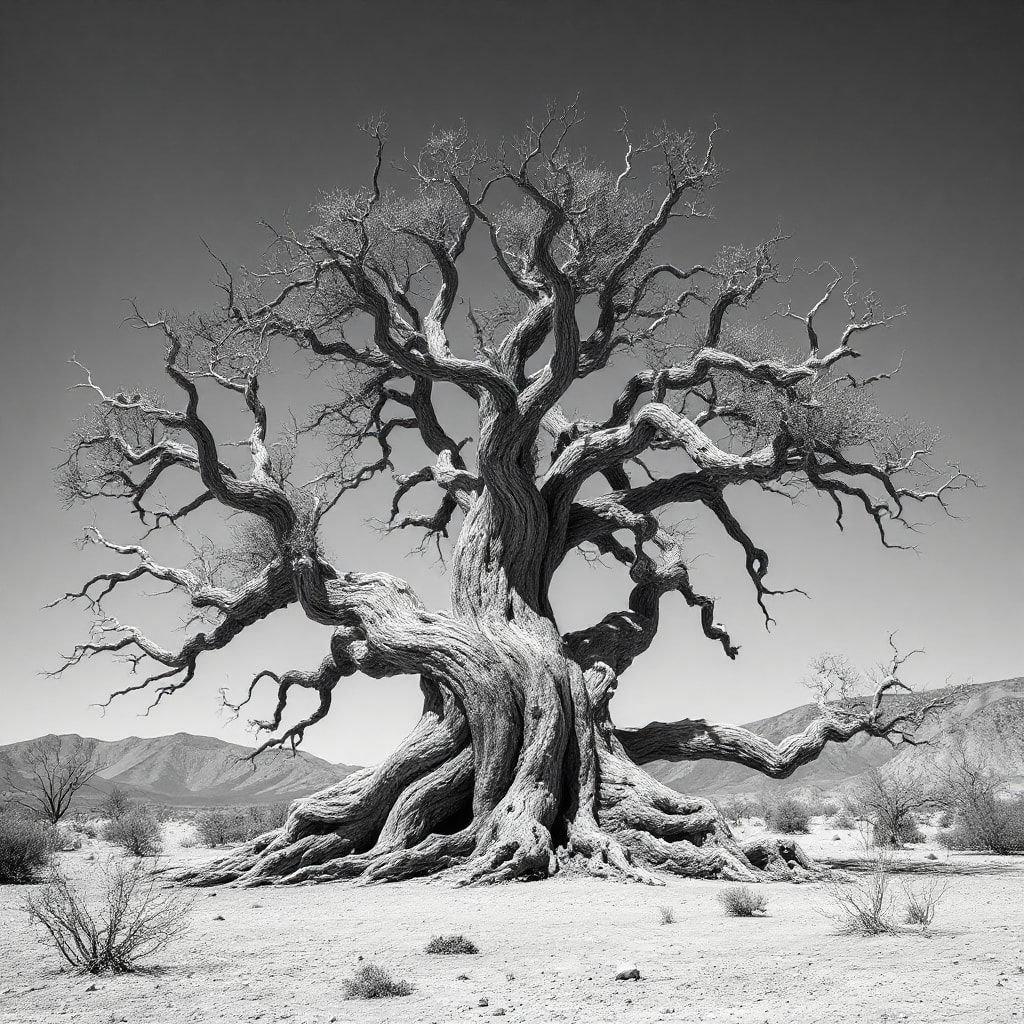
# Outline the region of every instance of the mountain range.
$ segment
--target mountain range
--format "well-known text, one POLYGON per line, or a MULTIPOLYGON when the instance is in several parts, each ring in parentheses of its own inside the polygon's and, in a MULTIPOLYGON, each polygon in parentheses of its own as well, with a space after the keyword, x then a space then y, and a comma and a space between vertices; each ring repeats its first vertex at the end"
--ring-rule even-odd
MULTIPOLYGON (((788 780, 774 781, 744 767, 723 762, 653 762, 645 767, 668 786, 681 792, 713 796, 754 792, 767 788, 831 791, 843 790, 867 770, 892 764, 909 764, 930 775, 939 773, 959 744, 980 755, 1017 788, 1024 788, 1024 677, 982 684, 963 685, 896 698, 901 704, 942 696, 949 704, 930 715, 917 737, 928 742, 920 746, 892 746, 878 738, 859 736, 844 744, 829 744, 817 760, 798 769, 788 780)), ((183 733, 151 738, 130 737, 116 741, 83 739, 93 764, 101 769, 87 792, 82 793, 82 803, 96 803, 115 786, 134 799, 179 806, 264 804, 295 799, 335 783, 357 769, 352 766, 332 763, 304 752, 267 751, 252 763, 244 759, 251 749, 215 738, 183 733)), ((748 729, 774 742, 803 729, 819 713, 816 705, 808 704, 746 725, 748 729)), ((27 741, 0 746, 0 791, 7 777, 24 782, 21 765, 27 741)))

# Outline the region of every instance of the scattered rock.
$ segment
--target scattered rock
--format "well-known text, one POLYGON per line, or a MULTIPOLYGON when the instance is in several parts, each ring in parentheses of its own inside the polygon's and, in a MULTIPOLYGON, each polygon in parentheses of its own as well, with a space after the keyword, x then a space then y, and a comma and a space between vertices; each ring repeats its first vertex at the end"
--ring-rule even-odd
POLYGON ((85 992, 93 992, 98 991, 98 985, 93 983, 86 987, 85 992))
POLYGON ((640 973, 638 968, 635 964, 627 962, 621 962, 616 966, 615 980, 640 980, 640 973))
POLYGON ((466 974, 460 974, 456 976, 456 980, 463 981, 468 981, 470 977, 466 974))
POLYGON ((478 1002, 478 1006, 482 1007, 486 1007, 489 1005, 489 1001, 487 997, 481 997, 478 1002))
POLYGON ((213 916, 212 920, 217 921, 224 921, 225 919, 223 915, 217 915, 213 916))
POLYGON ((494 1010, 492 1014, 494 1016, 503 1016, 507 1013, 504 1009, 499 1007, 494 1010))

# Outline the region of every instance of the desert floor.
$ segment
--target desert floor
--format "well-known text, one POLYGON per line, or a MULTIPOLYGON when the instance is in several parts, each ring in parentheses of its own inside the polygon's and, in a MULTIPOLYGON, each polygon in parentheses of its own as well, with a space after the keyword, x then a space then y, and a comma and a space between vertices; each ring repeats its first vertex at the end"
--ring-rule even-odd
MULTIPOLYGON (((1024 1022, 1024 859, 954 854, 925 843, 900 854, 899 884, 941 875, 950 885, 931 931, 868 938, 842 934, 821 909, 827 905, 823 884, 766 884, 769 916, 750 919, 727 918, 716 897, 726 883, 668 879, 662 888, 562 876, 540 883, 459 889, 444 879, 368 887, 342 883, 310 887, 198 890, 190 928, 145 974, 94 977, 68 971, 21 910, 26 887, 0 886, 0 1022, 299 1022, 418 1022, 438 1024, 503 1016, 511 1022, 771 1022, 1024 1022), (345 1001, 341 984, 361 962, 374 961, 416 985, 412 995, 391 1000, 345 1001), (422 949, 433 934, 463 932, 481 947, 477 956, 427 956, 422 949), (615 969, 622 960, 638 965, 641 981, 615 981, 615 969), (659 907, 672 907, 677 923, 661 925, 659 907)), ((867 855, 858 834, 820 826, 802 842, 812 855, 856 868, 867 855)), ((66 870, 89 883, 109 848, 93 839, 79 852, 60 855, 66 870)), ((214 856, 210 851, 179 848, 173 827, 166 860, 176 862, 214 856)))

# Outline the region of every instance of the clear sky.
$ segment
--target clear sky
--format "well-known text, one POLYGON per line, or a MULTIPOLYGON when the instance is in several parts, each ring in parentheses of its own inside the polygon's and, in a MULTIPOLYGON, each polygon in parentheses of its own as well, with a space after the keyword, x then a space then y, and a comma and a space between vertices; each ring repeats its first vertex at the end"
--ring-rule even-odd
MULTIPOLYGON (((905 352, 902 379, 883 394, 893 408, 942 426, 948 451, 986 483, 959 501, 962 521, 941 521, 917 539, 919 554, 884 551, 856 515, 843 535, 816 501, 797 511, 741 499, 747 525, 772 555, 774 582, 805 587, 813 599, 779 601, 773 633, 764 632, 736 551, 712 534, 695 538, 698 577, 720 598, 719 614, 743 649, 736 663, 700 635, 695 615, 678 601, 667 605, 662 636, 625 679, 614 709, 620 725, 687 716, 747 721, 806 700, 798 681, 810 657, 827 647, 868 663, 882 656, 890 630, 925 651, 910 678, 922 686, 1024 673, 1022 339, 1024 90, 1020 68, 1024 6, 1019 3, 718 2, 544 3, 280 2, 43 2, 5 4, 0 63, 2 251, 0 462, 2 466, 0 744, 53 730, 112 738, 187 730, 247 742, 246 729, 219 716, 217 690, 244 686, 255 668, 313 667, 325 653, 325 632, 286 612, 203 663, 197 680, 146 718, 142 700, 122 700, 102 717, 92 704, 127 681, 125 666, 97 660, 57 682, 39 674, 83 636, 89 619, 83 609, 40 610, 100 564, 73 544, 92 517, 118 539, 129 540, 131 522, 114 510, 61 509, 51 483, 58 444, 83 407, 68 360, 75 351, 112 387, 159 380, 159 348, 118 326, 129 296, 152 308, 208 304, 212 272, 200 236, 230 261, 255 261, 266 239, 258 221, 302 220, 319 189, 364 181, 368 152, 353 126, 371 112, 387 110, 397 139, 417 146, 433 126, 465 119, 480 133, 497 138, 554 99, 580 97, 589 117, 581 138, 612 160, 622 105, 638 124, 663 120, 705 129, 715 115, 726 130, 718 152, 729 173, 715 197, 717 219, 679 257, 708 258, 720 243, 759 240, 779 223, 794 236, 787 253, 807 264, 856 257, 865 281, 911 315, 882 339, 879 369, 905 352)), ((420 699, 413 679, 343 681, 330 719, 307 736, 306 748, 338 762, 365 763, 386 754, 415 719, 420 699)), ((408 537, 383 539, 364 524, 384 492, 362 493, 329 527, 329 544, 341 568, 384 569, 410 579, 428 604, 443 605, 447 583, 431 560, 406 555, 408 537)), ((628 583, 620 573, 573 564, 555 580, 565 627, 583 626, 624 603, 628 583)), ((177 618, 150 610, 138 614, 159 640, 173 643, 177 618)), ((291 385, 285 372, 274 385, 283 417, 291 385)))

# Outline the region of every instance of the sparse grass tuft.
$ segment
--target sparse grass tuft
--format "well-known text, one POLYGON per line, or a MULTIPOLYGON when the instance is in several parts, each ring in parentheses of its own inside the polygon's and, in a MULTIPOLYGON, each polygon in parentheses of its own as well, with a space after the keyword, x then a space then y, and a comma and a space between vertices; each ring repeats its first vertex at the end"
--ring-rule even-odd
POLYGON ((479 954, 479 949, 473 941, 460 934, 434 936, 428 943, 425 949, 425 953, 440 955, 464 955, 479 954))
POLYGON ((405 979, 395 980, 388 971, 376 964, 370 963, 360 967, 353 977, 346 979, 343 984, 345 999, 375 999, 408 996, 413 990, 413 985, 405 979))
POLYGON ((668 925, 676 923, 676 918, 674 909, 668 906, 660 906, 658 910, 660 922, 661 925, 668 925))
POLYGON ((948 888, 947 883, 939 880, 932 881, 915 890, 908 885, 904 887, 907 903, 905 918, 906 924, 917 925, 926 930, 933 921, 939 904, 944 897, 948 888))
POLYGON ((718 898, 728 916, 743 917, 750 917, 767 914, 767 895, 749 886, 739 885, 728 888, 719 894, 718 898))
POLYGON ((869 935, 896 934, 899 930, 895 915, 895 905, 891 882, 891 862, 888 854, 880 853, 875 859, 871 872, 867 877, 849 882, 833 881, 824 889, 830 905, 821 911, 839 925, 842 931, 852 934, 869 935))

